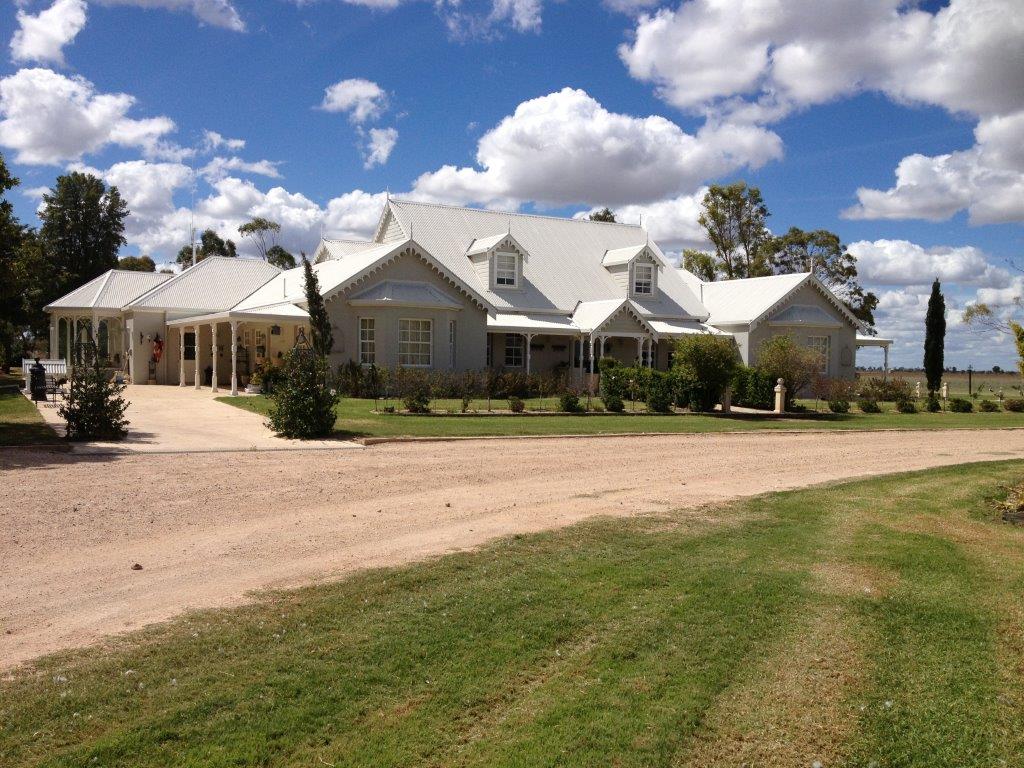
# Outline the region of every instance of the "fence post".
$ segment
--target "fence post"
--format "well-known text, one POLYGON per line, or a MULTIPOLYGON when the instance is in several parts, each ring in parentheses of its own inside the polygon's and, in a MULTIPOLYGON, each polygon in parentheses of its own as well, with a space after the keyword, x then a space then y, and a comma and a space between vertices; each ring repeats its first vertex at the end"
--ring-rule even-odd
POLYGON ((776 387, 774 388, 775 396, 775 404, 774 411, 776 414, 780 414, 784 413, 786 390, 783 379, 779 377, 776 387))

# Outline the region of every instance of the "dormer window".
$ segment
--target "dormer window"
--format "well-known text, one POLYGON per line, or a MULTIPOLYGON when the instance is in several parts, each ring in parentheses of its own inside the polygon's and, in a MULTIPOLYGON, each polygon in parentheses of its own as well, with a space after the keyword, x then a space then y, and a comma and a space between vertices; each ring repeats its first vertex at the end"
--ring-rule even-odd
POLYGON ((635 262, 633 266, 633 293, 636 295, 652 295, 654 288, 654 276, 655 264, 644 262, 635 262))
POLYGON ((514 253, 497 252, 494 257, 494 265, 495 283, 497 287, 517 287, 518 283, 518 255, 514 253))

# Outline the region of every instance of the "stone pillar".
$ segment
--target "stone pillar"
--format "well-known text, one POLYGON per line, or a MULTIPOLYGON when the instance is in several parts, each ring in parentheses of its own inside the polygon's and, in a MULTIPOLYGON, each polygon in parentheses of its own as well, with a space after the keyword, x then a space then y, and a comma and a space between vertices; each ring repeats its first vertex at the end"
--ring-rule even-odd
POLYGON ((231 331, 231 396, 237 396, 238 392, 237 385, 238 381, 237 370, 237 336, 239 323, 236 321, 231 321, 230 325, 231 331))
POLYGON ((178 328, 179 332, 179 387, 183 387, 186 385, 185 380, 185 336, 186 328, 183 326, 178 328))
POLYGON ((775 403, 774 412, 778 414, 784 413, 786 392, 787 391, 783 379, 779 377, 776 387, 774 388, 775 396, 775 403))
POLYGON ((215 393, 218 392, 218 355, 217 334, 218 324, 215 322, 211 324, 211 355, 212 359, 211 364, 212 369, 211 384, 211 392, 215 393))
POLYGON ((195 335, 194 356, 194 388, 198 391, 201 387, 201 376, 200 357, 201 359, 200 332, 201 326, 197 325, 192 328, 195 335))

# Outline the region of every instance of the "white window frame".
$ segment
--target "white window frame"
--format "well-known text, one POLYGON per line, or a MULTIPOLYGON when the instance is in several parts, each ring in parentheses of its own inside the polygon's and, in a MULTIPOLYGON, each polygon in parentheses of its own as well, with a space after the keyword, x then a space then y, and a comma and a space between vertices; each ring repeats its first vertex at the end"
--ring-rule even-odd
POLYGON ((512 333, 507 333, 505 336, 504 367, 513 368, 521 368, 525 367, 525 363, 526 351, 525 346, 526 342, 525 338, 522 334, 512 333))
POLYGON ((494 283, 496 288, 517 288, 519 285, 519 258, 517 253, 500 251, 494 254, 494 283), (507 261, 511 258, 511 270, 507 261), (503 259, 507 263, 502 264, 503 259))
POLYGON ((654 295, 656 275, 656 268, 653 263, 645 261, 638 261, 633 263, 632 278, 632 291, 634 295, 643 296, 649 296, 654 295), (649 270, 649 277, 641 278, 638 272, 642 269, 649 270), (640 284, 646 285, 646 290, 640 290, 640 284))
POLYGON ((398 364, 403 367, 412 368, 428 368, 432 366, 433 341, 433 320, 424 318, 399 318, 398 350, 398 364), (413 339, 411 334, 417 334, 418 338, 413 339), (421 338, 425 332, 426 339, 421 338), (415 350, 409 347, 414 344, 415 350))
POLYGON ((807 336, 806 342, 807 348, 821 355, 822 359, 822 366, 819 372, 827 376, 829 374, 831 350, 831 337, 826 335, 807 336))
POLYGON ((376 362, 376 335, 375 318, 371 317, 358 317, 358 349, 359 361, 361 365, 374 365, 376 362))

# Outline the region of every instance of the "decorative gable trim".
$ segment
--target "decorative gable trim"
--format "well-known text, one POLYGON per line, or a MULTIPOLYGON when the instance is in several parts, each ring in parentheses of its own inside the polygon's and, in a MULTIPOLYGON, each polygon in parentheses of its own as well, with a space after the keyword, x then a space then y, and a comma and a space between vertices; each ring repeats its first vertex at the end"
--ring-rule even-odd
POLYGON ((750 330, 754 330, 760 324, 771 317, 779 310, 789 305, 794 294, 805 285, 810 284, 833 306, 837 309, 846 321, 859 330, 864 326, 838 298, 834 293, 811 273, 807 273, 802 281, 796 284, 781 298, 750 323, 750 330))

